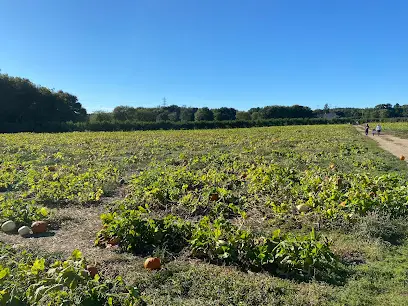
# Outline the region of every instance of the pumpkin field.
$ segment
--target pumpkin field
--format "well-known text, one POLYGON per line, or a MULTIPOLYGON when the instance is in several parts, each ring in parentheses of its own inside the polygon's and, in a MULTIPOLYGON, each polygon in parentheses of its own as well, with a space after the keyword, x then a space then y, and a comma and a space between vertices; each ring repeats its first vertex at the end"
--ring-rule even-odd
POLYGON ((3 226, 0 235, 0 305, 361 305, 408 305, 408 179, 406 162, 379 148, 373 140, 363 136, 351 125, 319 125, 219 130, 127 132, 81 132, 54 134, 0 134, 0 222, 3 226))
POLYGON ((408 122, 391 122, 386 124, 386 129, 385 131, 390 134, 403 138, 408 138, 408 122))

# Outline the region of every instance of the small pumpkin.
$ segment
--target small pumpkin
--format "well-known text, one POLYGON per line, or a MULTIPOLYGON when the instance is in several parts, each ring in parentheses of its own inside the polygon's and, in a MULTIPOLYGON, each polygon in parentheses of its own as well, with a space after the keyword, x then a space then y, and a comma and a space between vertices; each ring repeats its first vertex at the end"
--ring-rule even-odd
POLYGON ((32 223, 31 228, 31 229, 34 234, 45 233, 47 230, 47 223, 44 221, 36 221, 32 223))
POLYGON ((401 155, 400 158, 400 160, 405 160, 405 156, 403 155, 401 155))
POLYGON ((23 237, 27 236, 31 234, 31 229, 27 226, 23 226, 19 228, 18 231, 19 235, 23 237))
POLYGON ((94 278, 98 273, 98 269, 93 265, 87 265, 86 269, 88 272, 91 278, 94 278))
POLYGON ((15 230, 16 226, 15 222, 11 221, 11 220, 4 222, 1 227, 2 231, 7 232, 11 232, 15 230))
POLYGON ((152 258, 147 258, 144 263, 144 268, 150 270, 157 270, 161 268, 161 263, 160 258, 154 257, 150 257, 152 258))
POLYGON ((217 201, 219 199, 219 195, 216 193, 212 193, 210 196, 210 200, 213 201, 217 201))

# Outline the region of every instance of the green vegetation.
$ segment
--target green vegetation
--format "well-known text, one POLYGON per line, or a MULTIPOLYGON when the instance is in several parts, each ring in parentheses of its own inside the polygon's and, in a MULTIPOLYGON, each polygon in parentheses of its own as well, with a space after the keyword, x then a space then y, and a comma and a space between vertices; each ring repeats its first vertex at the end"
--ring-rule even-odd
POLYGON ((64 261, 58 260, 51 262, 45 258, 36 256, 25 251, 21 252, 17 252, 7 247, 0 243, 0 305, 84 305, 142 305, 143 301, 141 300, 137 288, 126 287, 120 277, 113 280, 102 280, 99 275, 93 276, 87 269, 87 263, 80 251, 75 250, 70 258, 64 261))
POLYGON ((385 133, 394 135, 398 137, 404 138, 408 138, 408 123, 406 122, 393 122, 391 123, 383 124, 382 126, 383 130, 385 133))
MULTIPOLYGON (((120 304, 119 299, 157 305, 252 305, 256 304, 279 305, 400 305, 408 303, 405 286, 408 280, 407 237, 408 177, 405 163, 376 147, 373 141, 362 136, 352 127, 344 125, 319 126, 315 125, 222 130, 44 134, 0 134, 0 187, 0 220, 15 220, 18 225, 45 218, 53 222, 60 221, 52 213, 75 209, 93 210, 92 206, 105 205, 101 216, 102 226, 93 232, 96 246, 92 251, 116 253, 116 261, 100 262, 104 269, 96 279, 83 272, 86 262, 82 259, 70 259, 64 263, 44 249, 41 254, 22 256, 20 252, 2 245, 0 256, 0 285, 3 299, 9 299, 11 291, 27 305, 46 304, 47 299, 67 299, 67 304, 87 300, 99 305, 120 304), (147 256, 160 256, 164 268, 155 272, 143 270, 142 263, 147 256), (39 286, 67 289, 56 291, 50 290, 40 299, 34 295, 39 286), (72 287, 70 278, 60 277, 64 264, 79 283, 72 287), (39 277, 31 274, 33 266, 40 267, 39 277), (56 281, 47 280, 50 272, 56 281)), ((73 239, 62 243, 68 243, 73 251, 76 247, 73 239)), ((30 249, 23 254, 33 254, 30 249)))
POLYGON ((0 103, 0 131, 3 132, 14 127, 19 127, 24 130, 32 130, 34 126, 39 125, 48 124, 52 122, 84 121, 87 117, 86 111, 78 101, 77 97, 68 93, 61 91, 56 92, 45 87, 35 85, 27 79, 15 77, 11 77, 5 74, 0 74, 0 94, 1 98, 0 103))
POLYGON ((116 106, 112 112, 102 112, 98 111, 89 115, 79 102, 77 97, 69 93, 58 91, 34 84, 27 79, 13 77, 0 73, 0 132, 4 133, 21 132, 58 132, 81 131, 112 131, 200 129, 231 128, 237 128, 270 126, 349 123, 358 120, 362 121, 389 120, 405 120, 408 116, 408 105, 379 104, 372 108, 336 108, 332 109, 326 104, 324 108, 313 110, 302 105, 284 106, 274 105, 262 107, 252 108, 247 111, 239 111, 233 108, 222 107, 211 109, 207 107, 198 108, 173 105, 167 106, 165 103, 161 106, 151 108, 124 106, 116 106))

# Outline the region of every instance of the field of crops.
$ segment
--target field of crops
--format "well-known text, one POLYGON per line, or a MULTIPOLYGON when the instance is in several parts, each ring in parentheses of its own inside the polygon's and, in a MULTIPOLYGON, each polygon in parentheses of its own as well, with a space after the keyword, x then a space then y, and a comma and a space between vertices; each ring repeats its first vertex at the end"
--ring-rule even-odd
POLYGON ((404 138, 408 138, 408 122, 391 122, 389 123, 383 123, 382 127, 387 134, 391 134, 396 136, 404 138))
POLYGON ((400 305, 408 303, 408 247, 406 243, 408 206, 408 178, 405 162, 378 148, 374 142, 362 136, 351 125, 327 126, 296 126, 226 130, 43 134, 0 134, 0 224, 12 219, 18 227, 40 220, 48 221, 51 233, 59 238, 60 252, 51 242, 52 236, 43 235, 35 238, 22 238, 15 234, 0 233, 0 305, 139 305, 298 305, 400 305), (77 215, 95 213, 100 221, 90 232, 93 241, 80 247, 81 234, 68 237, 63 235, 65 230, 83 226, 78 220, 65 217, 71 210, 77 215), (143 269, 143 260, 150 256, 160 257, 163 269, 152 271, 143 269), (97 263, 98 276, 86 271, 87 261, 97 263), (115 260, 107 260, 94 254, 115 253, 115 260))

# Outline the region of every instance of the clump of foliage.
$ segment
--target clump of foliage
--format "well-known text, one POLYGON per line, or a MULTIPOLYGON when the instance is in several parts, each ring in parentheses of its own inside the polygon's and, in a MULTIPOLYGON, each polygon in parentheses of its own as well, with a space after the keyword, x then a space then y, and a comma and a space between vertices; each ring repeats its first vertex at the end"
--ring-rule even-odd
POLYGON ((24 200, 7 195, 0 195, 0 223, 10 220, 14 221, 18 226, 24 225, 31 224, 32 221, 41 220, 47 219, 49 212, 47 208, 36 205, 33 201, 24 200))
POLYGON ((204 217, 198 222, 194 223, 169 215, 163 218, 151 218, 141 210, 126 210, 123 214, 111 213, 103 215, 104 228, 98 233, 98 237, 95 243, 99 245, 116 238, 122 249, 135 252, 151 251, 158 246, 164 247, 172 251, 180 251, 184 247, 190 251, 191 256, 204 259, 219 264, 236 265, 244 269, 263 270, 269 271, 277 274, 305 278, 318 277, 336 268, 336 259, 330 248, 330 242, 326 240, 320 241, 314 230, 307 236, 283 235, 278 230, 266 237, 255 234, 249 230, 241 229, 226 219, 221 217, 216 219, 212 222, 208 216, 204 217))
POLYGON ((103 244, 115 239, 119 240, 122 248, 128 251, 143 253, 144 252, 150 252, 155 248, 159 246, 173 252, 179 252, 188 244, 188 240, 191 236, 192 230, 191 222, 187 222, 180 218, 172 215, 168 215, 163 218, 150 218, 145 212, 147 211, 140 206, 139 210, 125 210, 123 214, 113 213, 108 213, 101 216, 104 226, 103 230, 100 231, 96 240, 96 244, 103 244))
POLYGON ((80 251, 74 251, 69 259, 62 261, 49 262, 44 258, 40 257, 36 257, 26 251, 20 252, 15 251, 0 243, 0 305, 47 305, 51 306, 70 305, 144 305, 137 288, 127 287, 120 277, 113 280, 103 280, 98 274, 92 277, 86 269, 87 264, 80 251))

